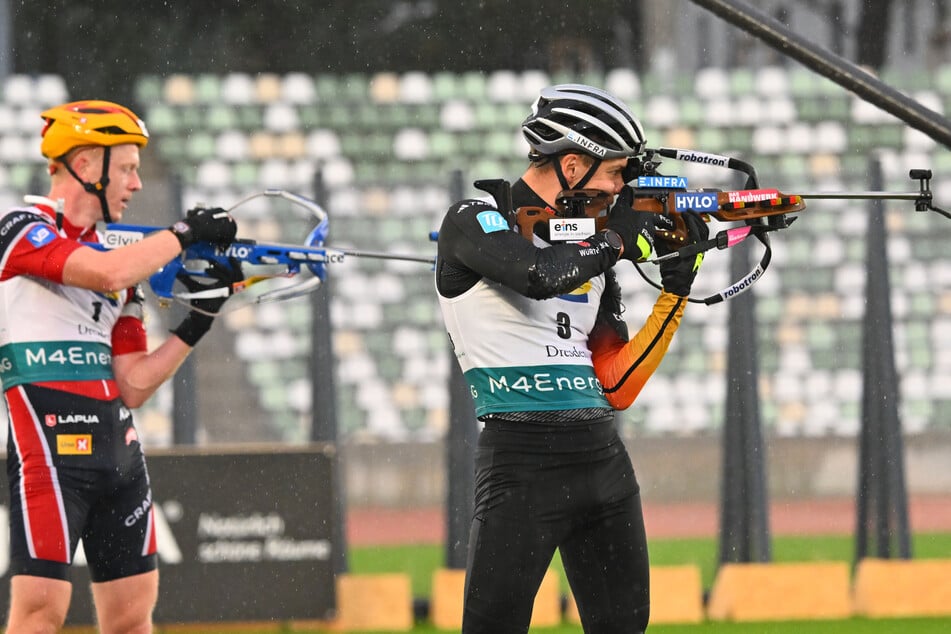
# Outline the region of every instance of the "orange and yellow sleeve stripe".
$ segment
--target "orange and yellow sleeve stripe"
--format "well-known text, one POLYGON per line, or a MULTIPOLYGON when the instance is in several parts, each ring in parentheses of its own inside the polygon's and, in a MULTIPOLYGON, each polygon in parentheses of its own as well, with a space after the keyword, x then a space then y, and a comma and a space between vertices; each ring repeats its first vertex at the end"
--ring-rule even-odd
POLYGON ((629 341, 625 341, 612 329, 608 327, 594 329, 589 338, 589 346, 596 375, 602 385, 608 402, 616 409, 625 409, 631 405, 662 360, 680 323, 687 302, 686 298, 662 291, 655 304, 653 310, 642 327, 629 341))

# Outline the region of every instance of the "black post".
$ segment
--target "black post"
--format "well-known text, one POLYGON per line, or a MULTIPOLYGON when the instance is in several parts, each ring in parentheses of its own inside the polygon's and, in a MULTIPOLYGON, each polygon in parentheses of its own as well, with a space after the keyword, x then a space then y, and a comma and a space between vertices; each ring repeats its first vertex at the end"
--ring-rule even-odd
MULTIPOLYGON (((447 435, 447 464, 448 478, 446 511, 447 525, 446 564, 448 568, 462 569, 466 567, 468 539, 473 509, 474 475, 474 454, 478 439, 478 425, 474 412, 474 407, 470 390, 452 350, 450 341, 450 379, 449 383, 450 419, 447 435)), ((454 170, 451 175, 449 190, 452 202, 464 198, 463 174, 460 170, 454 170)))
POLYGON ((0 0, 0 82, 3 82, 9 74, 12 74, 13 66, 13 46, 12 23, 13 12, 9 0, 0 0))
MULTIPOLYGON (((904 474, 904 449, 898 410, 899 388, 895 365, 884 213, 884 200, 870 200, 866 261, 867 284, 866 295, 867 308, 863 322, 863 376, 857 514, 855 563, 868 556, 879 558, 911 558, 911 549, 907 495, 904 474)), ((876 159, 870 162, 870 188, 881 189, 883 182, 881 166, 876 159)))
MULTIPOLYGON (((335 447, 336 454, 332 463, 332 495, 334 507, 332 533, 334 573, 339 574, 348 572, 348 546, 346 536, 346 493, 338 433, 335 380, 335 361, 332 344, 332 330, 330 318, 330 302, 332 279, 328 270, 328 275, 317 290, 310 294, 311 308, 311 352, 309 362, 310 368, 312 401, 310 441, 328 443, 335 447)), ((314 200, 323 206, 326 196, 326 189, 320 169, 314 175, 314 200)))
MULTIPOLYGON (((731 344, 727 361, 727 375, 728 385, 723 439, 719 562, 765 562, 771 559, 765 465, 766 459, 761 426, 758 389, 757 328, 754 312, 754 297, 751 290, 731 298, 729 305, 729 340, 731 344)), ((732 279, 739 279, 749 271, 748 242, 733 248, 730 265, 732 279)))
MULTIPOLYGON (((173 445, 195 445, 197 440, 198 402, 196 360, 193 352, 179 368, 172 380, 173 392, 172 423, 173 445)), ((184 215, 182 211, 183 183, 181 174, 175 173, 170 176, 169 181, 170 198, 175 218, 180 218, 184 215)), ((176 312, 182 313, 185 311, 177 310, 176 312)))

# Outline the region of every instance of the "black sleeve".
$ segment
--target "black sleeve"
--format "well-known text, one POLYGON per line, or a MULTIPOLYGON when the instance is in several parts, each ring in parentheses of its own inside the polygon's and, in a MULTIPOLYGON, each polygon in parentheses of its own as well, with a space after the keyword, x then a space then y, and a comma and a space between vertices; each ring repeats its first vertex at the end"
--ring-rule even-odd
POLYGON ((595 328, 604 327, 609 328, 613 331, 624 341, 629 341, 629 333, 627 325, 623 318, 624 307, 622 303, 622 292, 613 268, 605 273, 605 289, 601 297, 595 328))
POLYGON ((602 235, 597 234, 581 242, 556 244, 545 248, 537 247, 513 230, 514 218, 504 218, 492 204, 479 200, 462 200, 450 208, 440 228, 437 245, 436 284, 440 293, 448 297, 457 296, 470 288, 483 277, 502 284, 530 298, 545 299, 571 291, 587 280, 610 269, 617 261, 617 251, 610 246, 602 235))

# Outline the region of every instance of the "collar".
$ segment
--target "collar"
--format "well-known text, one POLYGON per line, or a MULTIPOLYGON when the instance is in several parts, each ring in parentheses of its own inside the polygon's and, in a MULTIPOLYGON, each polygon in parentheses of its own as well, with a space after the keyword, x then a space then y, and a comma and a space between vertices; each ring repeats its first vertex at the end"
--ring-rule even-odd
MULTIPOLYGON (((64 216, 62 219, 62 227, 60 233, 70 239, 78 241, 94 242, 98 242, 98 237, 95 230, 95 226, 91 227, 84 227, 78 226, 72 223, 64 216)), ((50 223, 55 225, 56 221, 56 213, 52 206, 40 203, 34 205, 43 215, 47 217, 50 223)))

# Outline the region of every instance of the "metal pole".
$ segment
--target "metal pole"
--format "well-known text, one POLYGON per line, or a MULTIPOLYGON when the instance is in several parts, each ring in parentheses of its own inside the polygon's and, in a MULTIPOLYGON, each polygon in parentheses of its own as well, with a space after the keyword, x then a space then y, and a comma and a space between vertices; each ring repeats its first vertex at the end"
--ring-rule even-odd
MULTIPOLYGON (((332 556, 334 571, 338 575, 348 571, 348 546, 346 538, 346 489, 341 459, 336 401, 335 361, 332 344, 332 328, 330 318, 330 300, 332 280, 329 275, 310 296, 311 308, 311 344, 310 367, 312 403, 310 441, 332 444, 337 449, 332 463, 333 512, 332 543, 334 547, 332 556)), ((314 201, 324 206, 327 191, 319 168, 314 175, 314 201)))
MULTIPOLYGON (((869 202, 870 212, 866 245, 867 309, 863 322, 863 374, 859 477, 857 494, 856 563, 867 556, 911 558, 911 546, 904 469, 904 452, 898 408, 899 390, 894 354, 886 237, 883 201, 876 199, 869 202)), ((873 187, 881 186, 882 172, 880 162, 872 160, 869 169, 873 187)))
POLYGON ((691 0, 696 4, 761 40, 781 53, 802 63, 810 69, 822 75, 936 140, 951 149, 951 121, 899 92, 860 67, 845 59, 832 53, 796 34, 776 19, 738 0, 691 0))
MULTIPOLYGON (((197 441, 198 411, 198 398, 196 360, 194 354, 190 354, 179 368, 172 380, 173 392, 172 422, 173 426, 173 445, 194 445, 197 441)), ((174 173, 169 180, 169 186, 170 196, 175 218, 180 218, 184 215, 182 207, 183 189, 183 182, 180 174, 174 173)))
POLYGON ((9 0, 0 0, 0 84, 4 81, 8 75, 13 73, 12 63, 13 55, 12 20, 13 14, 9 0))
MULTIPOLYGON (((450 412, 450 422, 447 434, 447 461, 448 481, 446 507, 447 535, 446 552, 446 564, 448 568, 462 569, 466 568, 468 539, 473 510, 474 480, 474 456, 478 438, 478 424, 474 414, 474 406, 469 388, 450 345, 449 351, 451 372, 449 384, 450 412)), ((461 170, 454 170, 451 175, 449 191, 451 200, 463 199, 463 175, 461 170)))
MULTIPOLYGON (((766 459, 761 426, 758 388, 757 335, 753 292, 740 294, 730 302, 729 340, 734 342, 729 351, 727 373, 728 385, 723 441, 719 551, 719 562, 765 562, 771 559, 765 463, 766 459)), ((730 263, 731 275, 739 277, 746 273, 749 267, 748 244, 742 244, 733 249, 730 263)))

